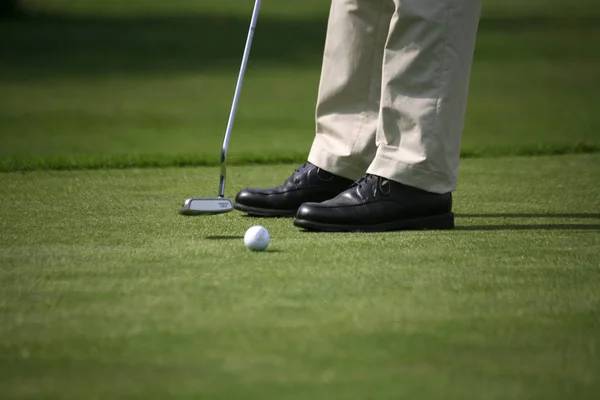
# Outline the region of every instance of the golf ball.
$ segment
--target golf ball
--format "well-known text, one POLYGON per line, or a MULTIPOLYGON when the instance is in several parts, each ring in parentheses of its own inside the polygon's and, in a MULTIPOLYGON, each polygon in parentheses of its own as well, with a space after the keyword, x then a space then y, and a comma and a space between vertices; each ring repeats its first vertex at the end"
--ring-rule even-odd
POLYGON ((265 250, 268 246, 270 242, 270 237, 269 233, 265 227, 257 225, 249 228, 246 232, 244 236, 244 242, 247 248, 253 251, 261 251, 265 250))

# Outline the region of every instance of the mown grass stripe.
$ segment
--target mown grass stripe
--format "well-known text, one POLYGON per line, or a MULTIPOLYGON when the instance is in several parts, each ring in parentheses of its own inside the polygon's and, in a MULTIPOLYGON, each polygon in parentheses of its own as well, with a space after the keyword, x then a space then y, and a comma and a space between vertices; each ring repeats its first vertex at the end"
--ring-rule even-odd
MULTIPOLYGON (((0 161, 0 172, 23 172, 51 170, 87 170, 110 169, 149 168, 178 167, 211 166, 219 165, 218 155, 182 155, 148 154, 144 155, 90 156, 75 156, 32 158, 8 158, 0 161)), ((482 149, 464 149, 461 153, 461 158, 476 158, 514 156, 538 156, 600 153, 600 145, 587 143, 576 143, 571 145, 516 146, 512 148, 502 147, 493 147, 482 149)), ((299 152, 289 152, 284 154, 256 154, 250 153, 238 155, 232 155, 228 160, 228 165, 240 166, 247 165, 273 165, 287 163, 300 163, 305 161, 307 154, 299 152)))

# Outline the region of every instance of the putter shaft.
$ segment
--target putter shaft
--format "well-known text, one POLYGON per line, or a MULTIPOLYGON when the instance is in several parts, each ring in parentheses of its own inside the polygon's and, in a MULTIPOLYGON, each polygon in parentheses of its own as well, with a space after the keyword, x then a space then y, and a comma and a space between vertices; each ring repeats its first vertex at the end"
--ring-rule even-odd
POLYGON ((245 74, 248 62, 251 47, 256 26, 261 3, 261 0, 255 0, 255 3, 252 15, 240 69, 234 93, 234 96, 227 125, 225 136, 223 142, 220 163, 220 170, 219 197, 224 197, 225 193, 226 173, 226 160, 229 143, 240 95, 245 74))

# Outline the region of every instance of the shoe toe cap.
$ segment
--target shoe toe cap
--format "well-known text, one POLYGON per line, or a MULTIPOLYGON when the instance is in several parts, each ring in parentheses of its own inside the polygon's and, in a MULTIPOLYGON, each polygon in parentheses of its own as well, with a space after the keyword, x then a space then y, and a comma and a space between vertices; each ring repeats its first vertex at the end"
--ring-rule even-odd
POLYGON ((276 209, 284 208, 286 198, 285 193, 281 193, 271 189, 245 188, 238 193, 235 198, 236 203, 252 207, 276 209))
POLYGON ((251 189, 246 188, 246 189, 241 190, 236 196, 235 199, 236 202, 244 203, 245 200, 250 199, 255 196, 251 189))
POLYGON ((241 204, 249 206, 260 206, 264 201, 265 195, 256 190, 252 188, 245 188, 238 193, 235 198, 235 202, 241 204))
POLYGON ((319 220, 321 216, 321 208, 319 207, 319 203, 309 202, 301 205, 298 209, 296 217, 297 219, 310 220, 319 220))

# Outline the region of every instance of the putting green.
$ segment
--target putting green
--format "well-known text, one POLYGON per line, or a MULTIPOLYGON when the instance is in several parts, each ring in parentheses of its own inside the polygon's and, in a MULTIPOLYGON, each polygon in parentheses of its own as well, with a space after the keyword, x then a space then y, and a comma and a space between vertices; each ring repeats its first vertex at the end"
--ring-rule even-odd
MULTIPOLYGON (((181 201, 189 196, 212 195, 217 191, 216 168, 148 169, 0 174, 0 391, 7 398, 203 398, 320 399, 343 398, 483 399, 516 398, 573 399, 593 398, 598 391, 600 332, 600 192, 600 155, 464 160, 456 199, 457 229, 450 232, 398 232, 382 234, 307 234, 293 227, 289 219, 253 219, 236 212, 207 218, 185 218, 176 214, 181 201), (243 232, 254 223, 268 227, 273 243, 266 253, 252 253, 243 246, 243 232)), ((294 165, 231 167, 229 195, 246 185, 266 185, 285 179, 294 165)))
MULTIPOLYGON (((175 0, 171 1, 23 0, 43 15, 0 23, 0 172, 0 196, 0 397, 8 399, 108 399, 116 398, 303 399, 591 399, 600 392, 600 153, 600 116, 595 105, 600 78, 600 55, 588 44, 600 41, 600 2, 585 0, 570 5, 563 0, 485 0, 475 56, 463 145, 460 186, 454 200, 458 227, 452 232, 397 232, 382 234, 309 234, 294 228, 290 219, 252 219, 237 212, 206 218, 183 218, 176 213, 185 197, 216 195, 218 168, 172 168, 216 165, 246 35, 252 0, 175 0), (269 228, 272 244, 265 253, 252 253, 243 246, 244 230, 258 223, 269 228), (550 157, 490 157, 514 155, 581 154, 550 157)), ((314 111, 329 2, 308 0, 301 2, 264 2, 231 143, 227 193, 232 196, 245 185, 260 186, 281 182, 306 155, 314 133, 314 111)))

